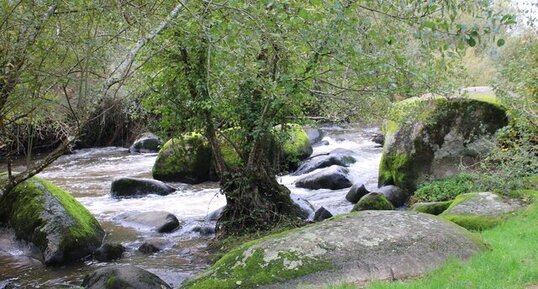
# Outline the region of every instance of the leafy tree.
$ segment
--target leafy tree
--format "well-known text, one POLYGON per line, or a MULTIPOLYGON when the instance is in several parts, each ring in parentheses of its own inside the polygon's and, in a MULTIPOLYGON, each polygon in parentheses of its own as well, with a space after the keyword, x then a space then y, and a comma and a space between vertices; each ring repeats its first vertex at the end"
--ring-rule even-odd
POLYGON ((69 149, 78 138, 83 128, 91 119, 95 107, 104 99, 117 93, 123 83, 140 64, 135 61, 140 49, 164 29, 170 20, 178 15, 183 6, 176 3, 163 3, 147 4, 143 1, 116 2, 106 1, 20 1, 1 1, 0 6, 0 150, 7 160, 8 181, 0 183, 0 193, 8 191, 21 182, 38 173, 69 149), (34 161, 32 154, 34 142, 42 133, 55 136, 57 148, 40 161, 34 161), (26 169, 22 172, 12 173, 9 158, 22 152, 27 156, 26 169))
POLYGON ((468 26, 457 21, 460 13, 491 18, 490 25, 507 24, 512 18, 493 12, 486 1, 307 1, 246 1, 230 0, 225 2, 205 1, 191 1, 185 4, 187 14, 175 21, 148 54, 155 55, 145 67, 145 79, 148 89, 145 105, 154 112, 162 115, 162 125, 169 134, 196 131, 203 133, 211 149, 216 171, 220 178, 221 190, 226 195, 227 205, 219 222, 218 231, 223 235, 267 229, 277 223, 296 222, 297 215, 286 188, 278 184, 275 178, 277 172, 271 147, 286 138, 286 123, 299 122, 308 116, 321 114, 332 101, 341 113, 343 108, 381 95, 387 97, 414 95, 433 90, 440 71, 445 70, 451 54, 477 44, 482 38, 494 31, 494 27, 468 26), (222 142, 234 149, 241 160, 241 165, 230 166, 223 160, 222 142), (275 138, 275 128, 278 124, 282 128, 275 138), (226 131, 233 131, 233 137, 226 136, 226 131))

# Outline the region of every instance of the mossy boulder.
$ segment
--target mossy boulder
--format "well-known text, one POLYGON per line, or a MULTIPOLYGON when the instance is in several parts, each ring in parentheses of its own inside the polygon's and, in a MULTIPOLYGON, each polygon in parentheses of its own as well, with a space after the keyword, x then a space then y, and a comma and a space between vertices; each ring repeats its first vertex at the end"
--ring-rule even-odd
POLYGON ((423 182, 427 179, 438 179, 455 175, 458 171, 458 167, 462 162, 468 165, 476 163, 481 155, 488 152, 491 148, 491 143, 489 139, 498 129, 507 125, 508 121, 506 111, 493 96, 447 98, 439 96, 428 96, 430 97, 412 98, 394 104, 389 113, 389 117, 384 125, 385 141, 380 165, 378 182, 379 186, 386 185, 396 185, 409 192, 413 192, 418 184, 423 182))
POLYGON ((157 276, 143 269, 130 265, 115 265, 97 269, 93 273, 86 275, 80 287, 87 289, 115 289, 119 288, 132 289, 171 289, 173 288, 157 276))
POLYGON ((424 213, 435 215, 439 215, 443 212, 451 205, 452 201, 444 201, 440 202, 420 202, 416 203, 411 206, 411 210, 419 212, 424 213))
POLYGON ((454 224, 433 216, 414 212, 394 211, 362 211, 333 218, 304 227, 284 232, 249 242, 229 252, 216 262, 210 269, 193 279, 183 284, 182 288, 204 289, 211 288, 311 288, 325 288, 328 284, 365 282, 375 280, 410 278, 429 272, 450 258, 465 259, 485 248, 484 244, 473 234, 454 224))
POLYGON ((474 192, 460 195, 454 199, 449 207, 439 216, 468 229, 477 230, 488 229, 502 222, 523 206, 518 199, 513 199, 505 198, 490 192, 474 192))
MULTIPOLYGON (((162 181, 175 181, 194 184, 216 179, 213 169, 212 152, 206 139, 201 133, 188 133, 179 138, 174 138, 165 143, 160 150, 152 170, 153 178, 162 181)), ((283 130, 281 125, 274 129, 272 138, 266 145, 269 158, 273 157, 279 161, 276 165, 285 169, 296 168, 299 162, 308 157, 313 152, 306 131, 300 126, 295 124, 286 124, 283 130), (277 140, 277 135, 282 137, 279 144, 277 140)), ((235 128, 224 129, 218 136, 218 139, 222 156, 227 165, 233 167, 240 166, 244 163, 235 148, 242 149, 244 145, 242 140, 246 137, 241 135, 239 130, 235 128)))
POLYGON ((287 124, 283 126, 277 126, 275 129, 275 134, 285 133, 281 143, 283 158, 282 164, 289 169, 296 169, 301 161, 305 159, 311 155, 313 151, 308 134, 303 127, 297 124, 287 124))
POLYGON ((160 150, 152 170, 153 178, 162 181, 175 181, 193 184, 204 182, 209 180, 209 175, 211 164, 211 153, 206 140, 201 134, 196 133, 184 134, 181 138, 173 138, 166 142, 160 150))
POLYGON ((376 192, 372 192, 367 194, 360 199, 355 205, 352 210, 352 211, 375 210, 393 210, 394 207, 388 199, 381 193, 376 192))
POLYGON ((46 265, 62 265, 74 261, 91 254, 100 246, 105 233, 97 221, 86 208, 68 193, 47 181, 34 177, 16 186, 12 191, 0 197, 0 221, 12 227, 15 231, 17 238, 25 240, 34 244, 39 248, 43 255, 43 260, 46 265))

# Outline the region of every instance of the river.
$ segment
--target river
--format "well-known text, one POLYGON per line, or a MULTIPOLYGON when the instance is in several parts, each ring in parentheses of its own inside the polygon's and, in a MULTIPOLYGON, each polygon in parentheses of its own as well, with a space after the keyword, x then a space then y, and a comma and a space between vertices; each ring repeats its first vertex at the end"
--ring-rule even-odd
MULTIPOLYGON (((209 257, 206 248, 211 236, 203 236, 192 231, 195 226, 215 225, 206 220, 206 216, 211 212, 225 205, 224 196, 220 195, 217 183, 205 183, 198 185, 189 185, 178 183, 169 183, 178 189, 168 196, 151 195, 143 198, 127 199, 115 199, 110 197, 110 186, 113 179, 120 177, 138 177, 151 178, 151 170, 157 154, 129 154, 128 149, 117 147, 106 147, 77 150, 72 154, 62 156, 39 175, 68 191, 85 206, 98 220, 107 233, 106 242, 121 242, 127 249, 122 259, 115 262, 121 264, 133 264, 154 273, 175 288, 187 278, 201 271, 209 266, 209 257), (133 211, 145 212, 152 211, 166 211, 174 214, 184 224, 181 229, 169 234, 159 234, 146 228, 123 222, 119 216, 133 211), (150 256, 139 253, 136 249, 146 240, 155 240, 164 245, 164 250, 150 256)), ((0 230, 0 289, 9 283, 16 288, 73 288, 80 284, 84 275, 99 267, 110 264, 93 260, 58 268, 49 268, 42 266, 40 262, 31 257, 35 252, 31 245, 15 240, 12 230, 4 228, 0 230)), ((376 129, 365 129, 328 127, 323 129, 325 145, 315 145, 313 155, 326 153, 339 147, 352 150, 357 161, 349 167, 349 176, 353 183, 363 182, 369 190, 377 187, 377 174, 381 153, 381 147, 370 140, 376 129)), ((299 195, 313 204, 315 208, 323 206, 335 215, 351 211, 352 204, 345 200, 345 195, 349 189, 335 190, 312 190, 295 188, 294 182, 298 177, 287 175, 277 177, 280 182, 288 187, 294 195, 299 195)))

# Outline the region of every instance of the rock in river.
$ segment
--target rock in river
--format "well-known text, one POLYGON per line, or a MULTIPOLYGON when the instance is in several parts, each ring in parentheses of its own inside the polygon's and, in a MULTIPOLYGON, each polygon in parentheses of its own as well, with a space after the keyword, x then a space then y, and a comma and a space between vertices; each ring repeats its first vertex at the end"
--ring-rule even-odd
POLYGON ((17 237, 35 244, 42 251, 44 263, 48 265, 61 265, 81 258, 91 254, 100 246, 105 233, 98 222, 87 209, 68 193, 49 182, 37 177, 34 177, 16 186, 12 191, 0 197, 0 221, 12 227, 15 231, 17 237))
POLYGON ((354 204, 358 202, 362 197, 369 193, 369 192, 365 187, 363 183, 357 183, 352 186, 348 192, 345 197, 348 201, 354 204))
POLYGON ((167 233, 172 232, 179 228, 181 224, 177 218, 173 214, 163 211, 154 211, 150 212, 131 212, 121 215, 119 218, 127 222, 142 226, 147 227, 160 233, 167 233))
POLYGON ((405 211, 362 211, 335 218, 253 241, 245 244, 226 254, 204 273, 184 284, 182 288, 237 288, 239 283, 242 288, 292 288, 305 287, 325 288, 328 284, 349 283, 360 283, 374 280, 397 279, 404 279, 417 276, 431 271, 451 258, 466 259, 485 248, 484 244, 474 235, 461 227, 431 215, 405 211))
POLYGON ((300 188, 315 189, 328 189, 335 190, 353 186, 347 175, 349 172, 347 168, 335 165, 334 165, 320 171, 308 174, 296 180, 295 186, 300 188))
POLYGON ((160 181, 150 179, 136 178, 131 178, 125 177, 123 178, 116 179, 112 182, 111 189, 111 195, 116 198, 127 197, 142 197, 149 194, 167 195, 175 191, 176 189, 160 181))
POLYGON ((159 148, 159 146, 162 142, 160 138, 154 134, 149 132, 146 132, 137 137, 137 138, 134 142, 129 149, 130 153, 151 153, 158 152, 159 148))
POLYGON ((353 156, 353 151, 339 148, 332 151, 328 154, 314 156, 304 161, 299 167, 299 168, 292 174, 296 176, 308 173, 321 168, 329 167, 333 165, 337 165, 345 167, 349 166, 351 164, 356 162, 356 160, 353 156))
POLYGON ((157 276, 147 271, 131 265, 116 265, 97 269, 92 273, 86 276, 85 277, 81 285, 84 289, 112 289, 116 288, 135 289, 172 289, 172 287, 170 286, 157 276))

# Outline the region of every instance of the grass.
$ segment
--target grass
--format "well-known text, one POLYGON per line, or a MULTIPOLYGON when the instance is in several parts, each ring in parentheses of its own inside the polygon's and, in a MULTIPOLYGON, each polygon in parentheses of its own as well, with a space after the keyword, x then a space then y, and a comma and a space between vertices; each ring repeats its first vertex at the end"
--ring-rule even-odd
MULTIPOLYGON (((359 288, 376 289, 445 288, 449 289, 466 288, 504 288, 519 289, 534 288, 538 283, 538 225, 538 204, 536 200, 526 211, 491 229, 480 232, 481 237, 489 244, 491 250, 473 257, 467 261, 450 260, 440 268, 421 278, 412 280, 391 282, 372 282, 363 287, 347 284, 340 284, 326 287, 332 289, 348 289, 359 288)), ((533 194, 535 201, 538 191, 526 191, 533 194)))

